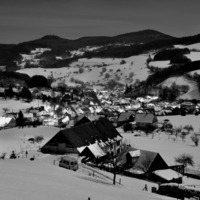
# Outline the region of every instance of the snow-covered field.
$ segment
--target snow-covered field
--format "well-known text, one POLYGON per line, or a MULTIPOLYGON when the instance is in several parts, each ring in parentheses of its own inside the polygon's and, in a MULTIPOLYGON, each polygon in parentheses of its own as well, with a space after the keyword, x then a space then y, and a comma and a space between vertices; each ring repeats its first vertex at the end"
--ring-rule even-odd
MULTIPOLYGON (((177 156, 182 153, 189 153, 194 156, 195 166, 196 169, 200 168, 200 159, 199 154, 200 150, 200 146, 196 147, 190 138, 189 134, 184 143, 179 136, 176 142, 174 142, 174 138, 173 136, 169 137, 170 136, 163 133, 156 133, 152 139, 152 136, 147 137, 145 136, 140 137, 136 137, 129 133, 125 133, 121 130, 120 129, 120 133, 122 133, 123 137, 126 138, 126 142, 130 143, 133 146, 139 149, 142 149, 152 151, 159 152, 166 162, 170 165, 176 164, 174 162, 174 157, 177 156)), ((165 120, 166 119, 170 120, 169 121, 173 126, 174 127, 178 127, 188 125, 192 125, 194 129, 194 132, 199 133, 200 133, 200 127, 199 123, 200 119, 200 116, 190 115, 182 116, 176 115, 174 116, 158 116, 158 121, 161 122, 165 120)))
POLYGON ((189 85, 190 87, 194 84, 190 84, 192 83, 190 82, 186 79, 181 76, 177 76, 175 77, 171 77, 167 79, 162 83, 161 84, 162 86, 166 86, 170 87, 173 83, 176 83, 178 85, 189 85))
POLYGON ((170 61, 151 61, 149 64, 150 66, 155 67, 162 68, 166 68, 170 66, 170 61))
MULTIPOLYGON (((64 169, 57 166, 47 164, 38 160, 34 161, 30 161, 27 159, 18 159, 16 160, 5 160, 1 161, 0 179, 0 187, 1 199, 10 200, 39 200, 44 199, 53 200, 57 199, 62 200, 70 199, 77 200, 88 200, 89 198, 92 200, 100 200, 104 199, 109 200, 119 200, 123 199, 130 200, 134 199, 141 200, 147 199, 150 200, 162 200, 173 199, 163 196, 161 196, 151 193, 151 191, 145 192, 141 190, 144 186, 145 182, 139 180, 126 177, 117 176, 117 179, 121 178, 122 182, 122 185, 113 186, 111 182, 105 181, 100 180, 84 174, 64 169)), ((150 190, 153 184, 149 183, 148 185, 150 190)))
POLYGON ((184 48, 187 48, 191 50, 193 50, 200 51, 200 43, 194 43, 196 44, 186 45, 174 45, 175 48, 182 48, 180 49, 184 48))
MULTIPOLYGON (((147 192, 141 191, 146 181, 126 177, 117 175, 117 180, 121 179, 122 185, 117 184, 116 186, 112 186, 112 180, 104 180, 92 177, 79 171, 75 172, 60 168, 56 165, 53 165, 53 158, 49 155, 42 154, 36 151, 39 147, 39 144, 32 144, 27 140, 36 136, 43 136, 44 139, 40 146, 44 144, 57 133, 60 129, 50 126, 42 126, 35 128, 30 128, 26 127, 22 129, 15 128, 0 130, 0 154, 7 151, 6 160, 0 160, 1 164, 0 177, 0 195, 2 199, 14 200, 15 199, 24 200, 28 199, 32 200, 41 199, 72 199, 76 200, 89 198, 98 200, 105 199, 115 200, 128 199, 136 199, 140 200, 147 199, 158 200, 173 199, 151 193, 151 187, 156 185, 152 183, 147 183, 149 187, 149 191, 147 192), (8 158, 12 150, 16 151, 21 158, 12 160, 8 158), (30 162, 29 158, 34 155, 36 156, 36 160, 30 162), (29 153, 27 159, 24 153, 27 149, 29 153)), ((123 133, 121 129, 120 131, 125 141, 134 147, 151 151, 159 152, 160 154, 168 164, 174 164, 174 157, 184 152, 189 153, 194 156, 195 168, 199 168, 200 163, 199 150, 200 147, 195 147, 188 136, 185 143, 179 138, 175 143, 171 136, 171 138, 164 134, 158 134, 153 138, 144 136, 136 137, 132 134, 128 133, 123 133)), ((185 116, 170 116, 158 117, 159 121, 162 121, 167 118, 175 126, 191 124, 194 128, 194 132, 198 132, 200 127, 199 124, 200 116, 189 115, 185 116)), ((16 109, 22 106, 19 101, 8 100, 2 107, 8 107, 14 105, 16 109)), ((185 179, 185 183, 195 184, 200 185, 199 182, 193 182, 193 180, 185 179)), ((31 106, 23 102, 25 108, 31 106)), ((108 175, 112 178, 112 174, 108 175)))
POLYGON ((149 75, 148 70, 146 66, 146 61, 149 55, 141 55, 137 56, 133 56, 125 59, 99 58, 86 59, 86 58, 79 59, 78 61, 71 64, 70 67, 66 67, 53 69, 33 68, 27 68, 16 71, 18 72, 27 74, 31 77, 35 75, 42 75, 46 77, 53 76, 56 83, 64 81, 67 85, 71 85, 71 78, 77 79, 82 81, 86 83, 105 83, 106 80, 105 75, 107 73, 111 74, 109 79, 115 79, 123 83, 133 83, 137 79, 141 80, 145 80, 149 75), (79 68, 83 68, 85 70, 81 73, 79 73, 79 68), (102 68, 106 67, 106 71, 102 74, 102 68), (125 60, 125 64, 120 64, 121 60, 125 60), (134 73, 131 75, 129 74, 134 73))
MULTIPOLYGON (((187 48, 190 50, 190 54, 189 54, 184 55, 190 59, 192 60, 190 61, 195 61, 200 60, 200 43, 195 43, 197 44, 187 45, 174 45, 174 48, 178 48, 182 49, 187 48)), ((165 68, 170 66, 170 61, 168 60, 164 61, 152 61, 148 64, 151 66, 161 68, 165 68)))
POLYGON ((200 43, 194 43, 196 44, 188 45, 174 45, 175 48, 179 48, 181 49, 188 48, 190 50, 190 54, 189 54, 184 55, 190 59, 192 60, 190 61, 195 61, 200 60, 200 43))
MULTIPOLYGON (((23 157, 13 160, 9 159, 1 160, 0 181, 0 190, 1 198, 11 200, 18 199, 23 200, 28 199, 32 200, 41 199, 72 199, 76 200, 88 198, 98 200, 106 199, 111 200, 131 199, 144 200, 142 199, 158 200, 173 199, 167 197, 158 195, 151 193, 151 186, 158 187, 155 184, 133 178, 117 175, 117 181, 121 180, 122 184, 112 185, 112 180, 108 179, 104 180, 94 177, 88 175, 79 170, 75 172, 61 168, 53 164, 53 160, 51 156, 42 154, 36 151, 39 146, 31 144, 27 141, 28 138, 41 135, 45 138, 41 145, 45 143, 55 134, 60 130, 58 128, 41 126, 37 128, 25 128, 21 129, 15 128, 3 130, 0 131, 0 152, 8 151, 8 155, 13 150, 17 151, 24 150, 28 150, 28 157, 27 159, 23 153, 23 157), (141 190, 146 182, 149 188, 148 192, 141 190), (37 156, 33 162, 29 159, 33 155, 37 156)), ((119 131, 127 142, 136 148, 159 152, 160 154, 168 164, 174 164, 174 157, 184 152, 189 153, 194 156, 195 167, 198 168, 200 163, 199 150, 200 147, 195 147, 188 138, 184 144, 180 139, 176 142, 168 138, 168 135, 162 134, 157 134, 154 138, 145 136, 135 137, 134 134, 128 133, 123 133, 121 129, 119 131)), ((167 116, 170 121, 174 125, 192 124, 196 131, 199 129, 199 122, 200 116, 187 116, 183 117, 179 116, 167 116)), ((194 180, 184 178, 184 183, 189 184, 195 184, 200 185, 199 181, 192 182, 194 180)), ((112 178, 112 174, 102 171, 100 172, 112 178)), ((163 120, 167 117, 159 117, 159 120, 163 120)))
POLYGON ((185 56, 187 57, 192 61, 196 61, 200 60, 200 52, 192 52, 191 50, 190 54, 186 54, 185 56))
POLYGON ((9 112, 19 112, 19 109, 26 109, 32 107, 36 107, 41 106, 43 105, 42 101, 38 100, 33 100, 32 102, 28 103, 21 100, 17 100, 19 101, 12 99, 6 99, 8 100, 1 99, 0 102, 0 115, 1 117, 4 113, 4 110, 2 109, 7 108, 9 112))

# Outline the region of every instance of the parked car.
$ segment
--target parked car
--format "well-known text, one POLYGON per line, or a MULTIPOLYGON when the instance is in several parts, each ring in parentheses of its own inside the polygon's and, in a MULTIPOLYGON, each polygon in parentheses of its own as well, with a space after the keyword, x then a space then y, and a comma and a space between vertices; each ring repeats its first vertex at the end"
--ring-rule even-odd
POLYGON ((59 164, 59 166, 67 169, 74 170, 74 171, 78 170, 78 162, 76 158, 68 156, 63 156, 60 161, 59 164))

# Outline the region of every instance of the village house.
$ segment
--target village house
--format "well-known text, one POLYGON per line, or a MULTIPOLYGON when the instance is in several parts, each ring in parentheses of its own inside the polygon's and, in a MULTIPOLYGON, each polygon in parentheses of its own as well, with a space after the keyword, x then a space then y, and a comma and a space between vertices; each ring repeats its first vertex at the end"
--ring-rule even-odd
POLYGON ((95 151, 100 153, 97 155, 114 155, 118 154, 121 150, 122 141, 122 137, 109 120, 105 118, 101 118, 101 119, 91 122, 81 124, 81 125, 61 130, 42 147, 41 150, 44 153, 65 154, 70 153, 74 153, 78 154, 82 153, 87 146, 92 153, 96 155, 95 151))
POLYGON ((129 112, 124 112, 120 113, 118 118, 117 121, 117 126, 120 126, 126 123, 134 121, 135 111, 127 111, 129 112))
POLYGON ((155 115, 152 113, 145 112, 143 113, 136 113, 135 116, 135 120, 136 126, 140 129, 150 130, 151 129, 155 129, 157 126, 158 119, 157 119, 156 115, 155 115))
POLYGON ((127 154, 126 153, 127 169, 125 170, 125 174, 131 176, 139 178, 147 178, 152 181, 160 183, 167 183, 172 182, 181 183, 182 181, 182 175, 180 169, 182 170, 182 166, 179 165, 175 166, 168 166, 168 164, 167 164, 159 153, 150 151, 142 150, 131 148, 127 154))
POLYGON ((163 169, 167 169, 168 167, 168 166, 159 153, 144 150, 132 149, 134 150, 130 150, 127 154, 127 162, 130 167, 131 168, 127 171, 131 172, 136 175, 142 175, 149 176, 153 171, 163 169))

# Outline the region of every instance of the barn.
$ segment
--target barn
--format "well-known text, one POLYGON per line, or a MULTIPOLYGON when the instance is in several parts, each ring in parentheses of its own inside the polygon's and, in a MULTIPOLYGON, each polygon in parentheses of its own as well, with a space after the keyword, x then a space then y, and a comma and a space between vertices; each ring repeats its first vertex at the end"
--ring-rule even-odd
MULTIPOLYGON (((98 148, 99 147, 107 154, 108 152, 115 155, 119 152, 120 152, 122 137, 109 120, 105 118, 104 118, 99 119, 99 120, 82 124, 78 126, 73 127, 61 130, 46 143, 40 150, 44 153, 62 154, 71 153, 75 153, 80 154, 87 146, 91 152, 91 148, 90 148, 92 144, 98 144, 98 148)), ((94 149, 94 145, 92 149, 94 149)))

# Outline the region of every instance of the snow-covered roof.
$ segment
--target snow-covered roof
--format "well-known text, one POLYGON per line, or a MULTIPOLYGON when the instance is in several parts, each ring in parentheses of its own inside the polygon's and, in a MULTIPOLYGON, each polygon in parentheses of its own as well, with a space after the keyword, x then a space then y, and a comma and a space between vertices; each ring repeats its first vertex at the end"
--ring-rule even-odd
POLYGON ((181 175, 181 174, 171 169, 166 169, 162 170, 157 170, 153 172, 154 174, 168 181, 172 180, 173 179, 177 179, 184 176, 181 175))
POLYGON ((65 123, 69 121, 70 120, 69 116, 65 116, 62 120, 62 123, 65 123))
POLYGON ((141 156, 140 155, 140 150, 136 150, 134 151, 129 151, 129 155, 130 154, 132 158, 137 157, 141 156))
POLYGON ((105 153, 100 147, 97 143, 95 143, 88 146, 88 147, 93 154, 96 158, 101 157, 107 155, 105 153))
POLYGON ((33 113, 25 113, 23 114, 24 118, 33 118, 33 113))
POLYGON ((10 117, 1 117, 0 115, 0 127, 3 127, 7 125, 8 123, 9 125, 9 122, 13 119, 10 117))

